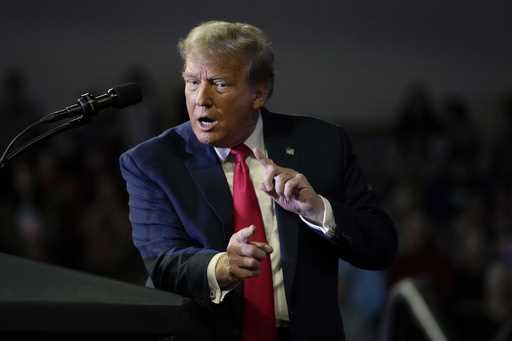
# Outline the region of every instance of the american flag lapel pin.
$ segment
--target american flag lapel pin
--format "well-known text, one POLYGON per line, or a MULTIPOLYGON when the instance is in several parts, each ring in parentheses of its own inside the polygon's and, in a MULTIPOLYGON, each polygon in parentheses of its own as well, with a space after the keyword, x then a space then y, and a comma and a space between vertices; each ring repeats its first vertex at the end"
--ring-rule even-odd
POLYGON ((285 151, 287 155, 293 156, 295 153, 295 149, 290 147, 286 147, 285 151))

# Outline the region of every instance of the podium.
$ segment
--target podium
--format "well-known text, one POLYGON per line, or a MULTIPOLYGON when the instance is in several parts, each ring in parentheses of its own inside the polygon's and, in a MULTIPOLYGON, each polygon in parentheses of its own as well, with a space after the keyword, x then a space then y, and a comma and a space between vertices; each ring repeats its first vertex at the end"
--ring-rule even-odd
POLYGON ((53 340, 161 340, 173 335, 185 336, 200 327, 182 307, 183 301, 182 297, 171 293, 126 283, 52 265, 42 263, 6 254, 0 253, 0 340, 17 340, 26 337, 36 337, 47 336, 53 340))

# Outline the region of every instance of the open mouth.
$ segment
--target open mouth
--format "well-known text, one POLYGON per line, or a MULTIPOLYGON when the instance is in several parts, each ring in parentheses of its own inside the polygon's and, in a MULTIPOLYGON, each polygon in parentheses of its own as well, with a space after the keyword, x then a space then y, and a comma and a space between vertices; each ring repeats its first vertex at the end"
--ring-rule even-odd
POLYGON ((202 117, 198 119, 199 123, 200 126, 202 130, 207 131, 213 128, 217 123, 217 121, 216 120, 209 117, 202 117))

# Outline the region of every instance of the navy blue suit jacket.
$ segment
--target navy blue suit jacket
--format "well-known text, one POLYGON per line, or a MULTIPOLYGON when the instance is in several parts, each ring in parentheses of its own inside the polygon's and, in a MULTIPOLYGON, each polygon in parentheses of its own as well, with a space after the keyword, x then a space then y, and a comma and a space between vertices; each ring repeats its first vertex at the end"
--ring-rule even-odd
MULTIPOLYGON (((337 289, 337 271, 339 257, 364 269, 382 269, 389 265, 396 251, 397 239, 393 223, 387 214, 378 207, 375 196, 366 181, 355 157, 347 134, 339 127, 311 118, 276 114, 262 110, 264 141, 270 158, 278 165, 293 169, 304 174, 317 192, 330 200, 337 225, 335 237, 330 239, 304 224, 298 216, 277 207, 276 211, 286 294, 291 322, 291 330, 296 340, 343 340, 343 327, 338 308, 337 289)), ((225 251, 232 232, 232 197, 221 165, 213 148, 198 141, 188 121, 125 152, 120 158, 121 170, 127 186, 134 243, 143 258, 155 287, 190 298, 189 307, 215 340, 238 340, 240 333, 240 321, 243 302, 240 289, 229 293, 221 304, 217 305, 210 302, 207 278, 207 264, 216 252, 225 251)))

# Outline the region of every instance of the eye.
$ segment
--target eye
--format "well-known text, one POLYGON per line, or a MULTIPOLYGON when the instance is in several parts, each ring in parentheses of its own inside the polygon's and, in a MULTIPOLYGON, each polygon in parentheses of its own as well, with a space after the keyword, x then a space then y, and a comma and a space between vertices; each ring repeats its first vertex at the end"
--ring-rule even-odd
POLYGON ((215 79, 214 84, 217 89, 217 90, 222 91, 226 89, 228 85, 226 81, 222 80, 216 80, 215 79))
POLYGON ((187 88, 192 89, 192 90, 197 88, 199 84, 199 81, 196 79, 187 79, 185 80, 186 86, 187 88))

